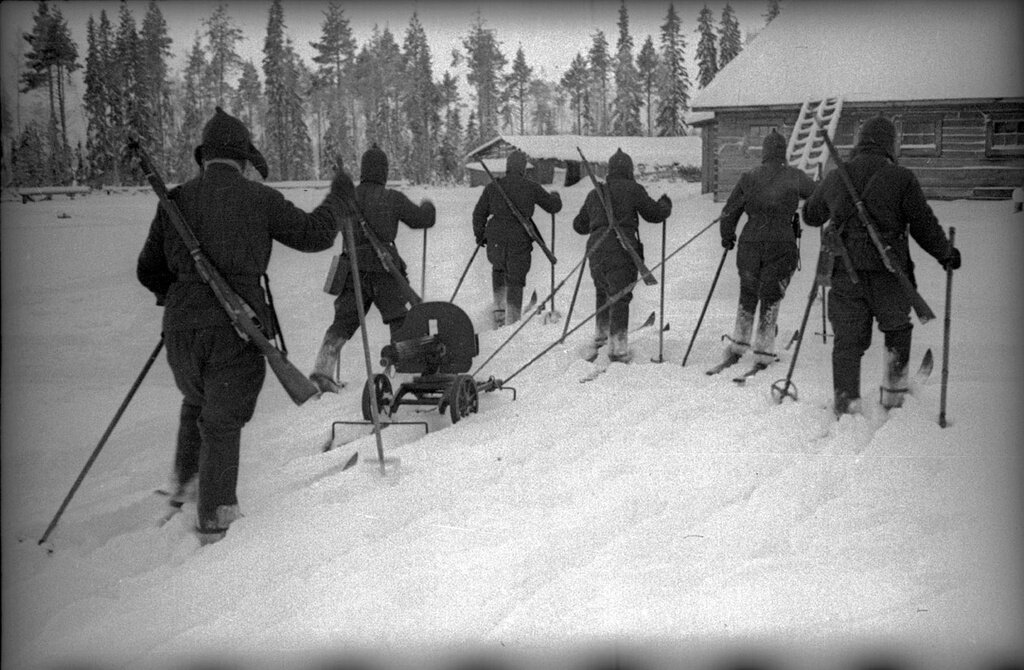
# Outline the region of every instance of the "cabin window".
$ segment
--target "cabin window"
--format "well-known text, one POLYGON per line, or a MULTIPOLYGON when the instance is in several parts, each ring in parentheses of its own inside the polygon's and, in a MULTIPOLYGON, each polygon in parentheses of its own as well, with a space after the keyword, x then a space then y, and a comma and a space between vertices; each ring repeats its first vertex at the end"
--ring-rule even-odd
POLYGON ((986 156, 1014 155, 1024 155, 1024 117, 1015 118, 991 119, 986 123, 986 156))
POLYGON ((941 119, 932 117, 920 117, 908 116, 900 120, 898 126, 898 133, 899 155, 906 156, 938 156, 941 152, 941 119))
POLYGON ((833 143, 837 149, 851 149, 855 145, 857 133, 860 126, 860 118, 849 116, 842 116, 838 123, 833 138, 833 143))
POLYGON ((765 138, 774 130, 783 136, 788 142, 789 132, 783 125, 777 124, 752 124, 748 127, 747 142, 747 149, 748 155, 760 155, 765 138))

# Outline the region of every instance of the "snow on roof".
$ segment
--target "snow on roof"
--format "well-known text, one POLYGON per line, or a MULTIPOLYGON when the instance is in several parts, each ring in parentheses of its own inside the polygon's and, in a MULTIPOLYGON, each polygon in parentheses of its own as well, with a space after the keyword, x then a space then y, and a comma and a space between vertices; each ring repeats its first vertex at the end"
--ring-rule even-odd
POLYGON ((604 163, 620 148, 630 156, 635 164, 701 166, 701 138, 697 136, 669 137, 639 137, 562 135, 501 135, 477 147, 468 154, 471 162, 475 161, 474 155, 501 141, 505 142, 521 150, 534 160, 548 159, 569 160, 581 160, 577 147, 583 152, 589 162, 604 163))
POLYGON ((977 2, 908 0, 900 2, 870 0, 863 2, 788 2, 781 13, 691 102, 694 110, 790 104, 841 94, 846 102, 860 102, 1024 98, 1024 4, 1016 0, 982 0, 977 2))

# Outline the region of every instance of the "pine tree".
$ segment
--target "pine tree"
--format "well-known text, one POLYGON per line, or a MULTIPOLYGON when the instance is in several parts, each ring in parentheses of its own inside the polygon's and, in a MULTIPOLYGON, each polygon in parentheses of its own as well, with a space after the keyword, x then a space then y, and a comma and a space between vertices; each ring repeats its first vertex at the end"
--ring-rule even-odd
POLYGON ((560 81, 560 85, 569 94, 569 109, 575 113, 573 124, 573 133, 578 134, 583 134, 585 123, 586 99, 589 81, 589 74, 587 70, 587 63, 582 54, 577 53, 570 65, 568 70, 564 73, 560 81))
POLYGON ((506 82, 507 97, 511 104, 510 109, 518 123, 518 133, 521 135, 525 134, 526 110, 530 95, 530 86, 533 74, 533 69, 527 65, 524 52, 520 44, 513 61, 512 70, 506 82))
POLYGON ((312 61, 319 66, 315 76, 326 87, 328 106, 328 126, 321 145, 321 165, 332 165, 339 157, 344 164, 354 164, 355 150, 352 138, 353 131, 348 113, 355 97, 351 94, 356 45, 349 22, 340 6, 335 2, 330 2, 321 29, 321 40, 310 44, 316 52, 312 61), (345 107, 347 97, 349 106, 345 107))
POLYGON ((537 78, 530 82, 530 96, 534 103, 534 110, 531 121, 534 132, 541 135, 552 135, 557 134, 556 109, 557 107, 555 97, 556 85, 537 78))
POLYGON ((470 118, 474 118, 479 126, 478 137, 487 139, 497 136, 503 72, 507 59, 502 53, 494 31, 485 27, 483 20, 479 13, 469 35, 463 41, 468 69, 467 80, 475 89, 477 101, 476 114, 470 118))
POLYGON ((688 108, 690 82, 685 63, 685 55, 686 43, 681 31, 681 23, 674 9, 674 5, 670 4, 665 22, 661 28, 661 73, 659 91, 659 108, 656 122, 659 136, 678 136, 686 134, 684 116, 688 108))
POLYGON ((700 36, 697 49, 698 71, 698 84, 700 88, 706 87, 714 78, 718 70, 718 58, 715 33, 713 23, 713 14, 706 4, 700 12, 698 18, 698 32, 700 36))
POLYGON ((259 78, 259 74, 253 62, 249 60, 243 63, 237 87, 235 104, 233 110, 251 131, 254 137, 259 137, 261 125, 261 105, 263 97, 262 85, 259 78))
POLYGON ((236 50, 237 43, 244 39, 241 29, 236 26, 228 15, 225 5, 219 4, 210 18, 203 21, 206 31, 209 56, 209 76, 216 105, 225 106, 231 94, 231 85, 228 78, 241 67, 242 61, 236 50))
POLYGON ((742 51, 742 37, 738 21, 731 5, 727 3, 722 12, 719 30, 719 72, 742 51))
POLYGON ((766 20, 766 25, 779 16, 781 12, 780 0, 768 0, 767 6, 767 11, 764 17, 766 20))
POLYGON ((476 113, 471 110, 467 123, 462 153, 466 155, 479 146, 483 140, 479 126, 476 119, 476 113))
POLYGON ((654 92, 656 87, 660 61, 654 46, 652 37, 647 36, 637 60, 638 72, 641 88, 645 102, 647 136, 653 135, 652 113, 654 92))
POLYGON ((432 59, 426 34, 417 15, 414 11, 402 45, 405 64, 404 110, 410 134, 409 159, 404 166, 406 176, 418 184, 430 182, 434 176, 434 166, 436 162, 440 119, 438 111, 440 104, 440 95, 433 79, 432 59))
POLYGON ((172 161, 173 173, 179 181, 186 179, 196 169, 194 151, 201 141, 201 131, 212 108, 207 109, 204 74, 208 68, 200 37, 196 34, 185 66, 183 88, 181 96, 181 114, 182 122, 176 135, 175 148, 172 161))
POLYGON ((356 89, 362 99, 365 127, 365 140, 367 144, 376 143, 391 159, 391 164, 395 166, 404 158, 407 145, 402 136, 404 130, 401 117, 401 98, 404 81, 403 57, 390 29, 375 26, 370 40, 359 53, 356 64, 356 89))
POLYGON ((633 58, 633 41, 629 31, 628 11, 623 0, 619 12, 617 52, 615 66, 615 75, 616 92, 612 133, 621 136, 636 136, 641 134, 641 127, 639 115, 642 99, 639 77, 633 58))
POLYGON ((591 84, 591 106, 596 132, 601 135, 606 135, 609 129, 607 96, 608 92, 608 80, 611 67, 611 61, 608 51, 608 43, 603 31, 598 30, 592 37, 592 44, 588 56, 589 69, 591 84))

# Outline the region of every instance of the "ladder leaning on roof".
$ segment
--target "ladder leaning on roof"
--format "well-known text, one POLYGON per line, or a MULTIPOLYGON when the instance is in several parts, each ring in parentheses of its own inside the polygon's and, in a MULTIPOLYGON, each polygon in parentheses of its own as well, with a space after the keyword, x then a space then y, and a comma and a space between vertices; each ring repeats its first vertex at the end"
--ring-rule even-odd
POLYGON ((807 100, 802 105, 798 119, 792 131, 787 148, 787 157, 789 165, 796 167, 815 179, 820 177, 829 158, 829 153, 819 130, 826 128, 830 137, 834 137, 842 111, 842 97, 827 97, 818 101, 807 100))

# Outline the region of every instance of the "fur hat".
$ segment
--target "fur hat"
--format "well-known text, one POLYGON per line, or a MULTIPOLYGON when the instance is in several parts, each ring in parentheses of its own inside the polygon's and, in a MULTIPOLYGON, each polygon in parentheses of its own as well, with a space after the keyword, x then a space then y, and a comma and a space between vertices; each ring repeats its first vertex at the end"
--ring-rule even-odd
POLYGON ((507 156, 506 165, 506 175, 525 176, 528 159, 526 154, 519 150, 515 150, 507 156))
POLYGON ((894 159, 896 131, 894 124, 888 119, 880 115, 866 120, 861 127, 854 153, 858 153, 863 149, 871 147, 882 150, 890 159, 894 159))
POLYGON ((205 125, 202 136, 202 144, 196 148, 194 155, 196 162, 202 165, 203 161, 215 158, 225 158, 250 162, 265 180, 268 175, 268 168, 265 158, 252 144, 250 132, 240 120, 228 114, 218 105, 213 116, 205 125))
POLYGON ((617 178, 632 179, 634 178, 633 172, 634 166, 632 159, 629 155, 618 148, 616 152, 610 157, 608 164, 608 176, 617 178))
POLYGON ((787 142, 783 136, 773 129, 763 140, 762 149, 762 162, 767 163, 767 162, 776 163, 780 162, 785 163, 787 159, 787 142))
POLYGON ((384 151, 383 152, 375 142, 369 149, 364 152, 361 158, 361 164, 360 181, 376 183, 382 185, 386 185, 388 176, 389 164, 388 158, 384 151))

